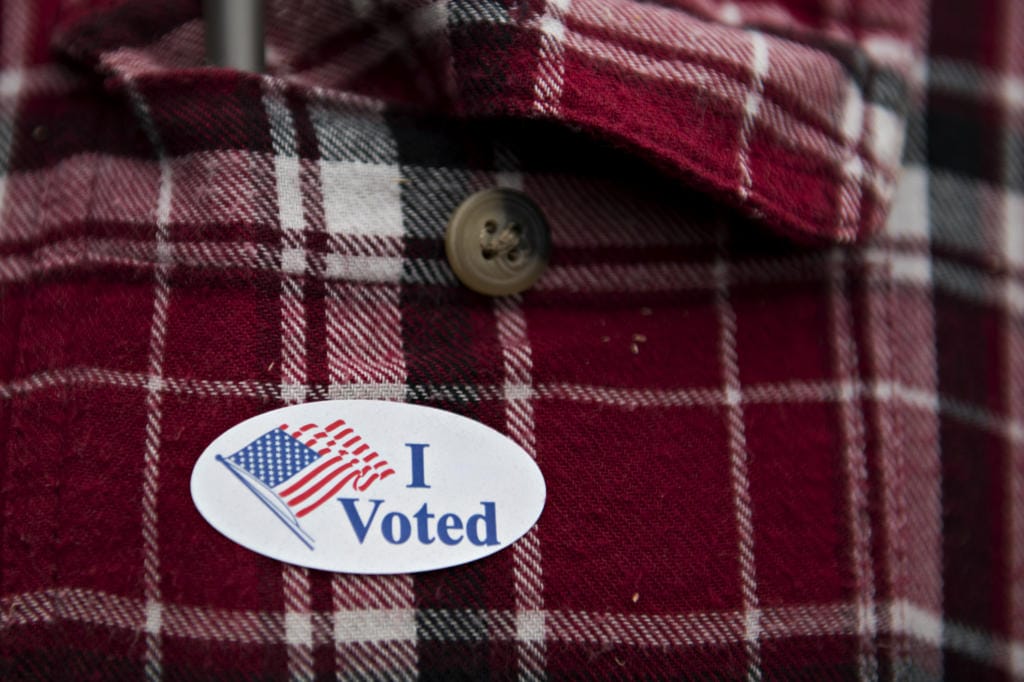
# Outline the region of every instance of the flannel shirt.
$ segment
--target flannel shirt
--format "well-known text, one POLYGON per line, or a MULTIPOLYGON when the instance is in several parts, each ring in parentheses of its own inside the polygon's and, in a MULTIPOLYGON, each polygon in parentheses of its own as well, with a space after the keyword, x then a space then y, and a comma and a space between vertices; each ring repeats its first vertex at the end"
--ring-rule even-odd
POLYGON ((781 0, 315 0, 269 3, 267 75, 203 68, 203 32, 197 3, 3 1, 0 7, 0 671, 2 679, 805 678, 1003 678, 1024 676, 1024 152, 1024 7, 1012 0, 910 2, 781 0), (538 525, 512 547, 468 565, 408 576, 339 576, 275 562, 229 542, 200 518, 187 492, 191 468, 206 444, 234 423, 277 406, 330 397, 418 402, 458 412, 506 433, 536 459, 547 480, 548 503, 538 525), (544 211, 554 239, 551 267, 530 291, 492 300, 460 286, 444 259, 443 232, 448 216, 471 192, 496 185, 523 189, 544 211))

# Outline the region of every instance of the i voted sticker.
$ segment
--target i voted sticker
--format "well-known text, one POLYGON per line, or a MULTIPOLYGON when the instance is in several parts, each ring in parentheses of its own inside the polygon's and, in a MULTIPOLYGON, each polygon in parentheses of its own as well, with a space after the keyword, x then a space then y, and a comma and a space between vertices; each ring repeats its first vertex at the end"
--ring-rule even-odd
POLYGON ((497 431, 465 417, 429 407, 383 401, 337 400, 293 405, 257 415, 229 429, 207 447, 192 470, 191 491, 195 505, 206 520, 224 536, 260 554, 289 563, 329 571, 364 574, 388 574, 426 571, 458 565, 488 556, 512 544, 535 524, 545 504, 546 486, 538 466, 525 450, 497 431))

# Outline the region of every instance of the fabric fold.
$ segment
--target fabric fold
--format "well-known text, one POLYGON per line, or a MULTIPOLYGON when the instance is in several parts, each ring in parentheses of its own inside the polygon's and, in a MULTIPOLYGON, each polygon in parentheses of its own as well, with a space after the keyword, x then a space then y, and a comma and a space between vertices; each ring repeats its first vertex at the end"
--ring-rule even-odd
MULTIPOLYGON (((898 10, 869 3, 841 16, 795 11, 779 5, 638 2, 634 0, 403 0, 378 4, 355 0, 342 3, 268 3, 268 77, 307 96, 347 99, 364 106, 468 118, 510 117, 548 120, 587 132, 597 143, 625 148, 685 184, 709 193, 782 234, 806 242, 856 242, 880 230, 889 211, 903 148, 908 75, 916 59, 916 3, 905 4, 898 10)), ((111 77, 113 86, 126 80, 187 82, 257 78, 204 67, 202 10, 197 2, 153 3, 130 2, 68 23, 56 41, 58 49, 111 77)))

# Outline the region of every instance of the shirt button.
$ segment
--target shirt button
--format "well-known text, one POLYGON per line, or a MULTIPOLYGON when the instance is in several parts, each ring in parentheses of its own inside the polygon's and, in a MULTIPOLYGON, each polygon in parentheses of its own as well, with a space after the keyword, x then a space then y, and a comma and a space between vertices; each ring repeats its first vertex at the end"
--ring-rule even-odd
POLYGON ((548 226, 539 208, 524 193, 504 188, 492 188, 477 192, 467 198, 454 212, 447 226, 445 241, 447 258, 454 272, 461 282, 474 291, 491 296, 502 296, 521 292, 534 284, 546 267, 551 247, 548 226))

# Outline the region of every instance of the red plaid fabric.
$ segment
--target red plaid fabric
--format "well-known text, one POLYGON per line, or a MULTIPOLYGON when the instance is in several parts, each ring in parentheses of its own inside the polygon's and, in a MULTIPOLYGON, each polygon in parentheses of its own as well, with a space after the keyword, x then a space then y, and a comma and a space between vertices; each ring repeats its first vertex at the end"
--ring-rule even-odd
POLYGON ((11 679, 751 678, 1007 678, 1024 676, 1024 74, 1024 10, 1011 0, 917 4, 683 1, 657 4, 612 0, 270 3, 267 76, 202 68, 202 27, 195 4, 132 2, 107 7, 6 1, 0 7, 0 677, 11 679), (471 565, 410 576, 338 576, 281 564, 234 545, 201 520, 188 495, 190 470, 206 444, 238 421, 280 405, 327 398, 372 398, 429 404, 466 415, 507 433, 537 459, 549 489, 540 524, 512 547, 471 565), (447 216, 472 192, 494 185, 521 188, 542 208, 552 229, 553 263, 535 287, 518 297, 488 300, 458 285, 443 255, 447 216))

